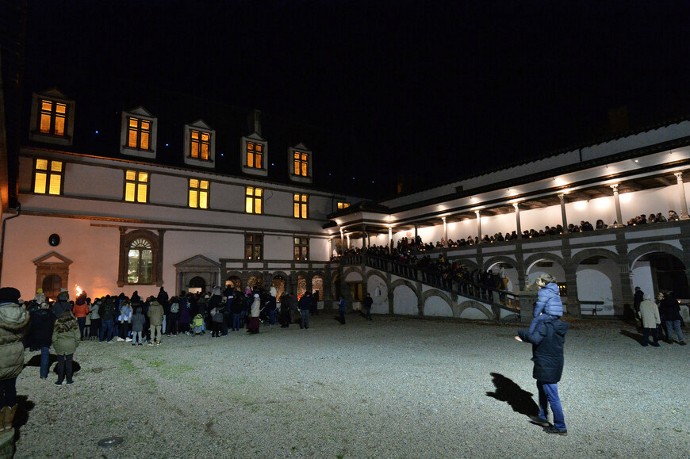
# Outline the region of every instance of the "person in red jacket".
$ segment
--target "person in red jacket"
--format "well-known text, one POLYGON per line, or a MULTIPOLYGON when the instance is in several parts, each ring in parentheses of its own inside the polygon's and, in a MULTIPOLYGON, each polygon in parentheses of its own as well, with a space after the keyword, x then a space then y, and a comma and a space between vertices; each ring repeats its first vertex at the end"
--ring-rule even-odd
POLYGON ((77 320, 79 326, 80 334, 80 339, 83 341, 85 337, 85 332, 86 316, 90 313, 90 309, 86 292, 82 292, 76 300, 74 307, 72 311, 77 320))

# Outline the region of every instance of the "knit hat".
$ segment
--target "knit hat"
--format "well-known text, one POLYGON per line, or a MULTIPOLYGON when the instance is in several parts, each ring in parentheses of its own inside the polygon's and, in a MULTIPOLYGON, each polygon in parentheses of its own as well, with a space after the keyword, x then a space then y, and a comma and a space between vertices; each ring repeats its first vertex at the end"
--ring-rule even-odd
POLYGON ((0 301, 11 302, 17 303, 21 295, 19 290, 15 288, 9 287, 0 288, 0 301))

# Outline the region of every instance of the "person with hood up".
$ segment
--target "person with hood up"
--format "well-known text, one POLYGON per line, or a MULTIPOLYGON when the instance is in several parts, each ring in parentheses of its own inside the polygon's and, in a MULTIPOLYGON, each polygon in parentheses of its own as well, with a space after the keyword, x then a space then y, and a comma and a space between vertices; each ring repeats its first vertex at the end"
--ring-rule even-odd
POLYGON ((0 421, 0 432, 8 431, 13 428, 13 422, 17 409, 16 379, 24 367, 24 346, 22 340, 27 330, 30 319, 29 313, 19 305, 20 291, 11 287, 0 288, 0 421))
POLYGON ((567 435, 567 431, 564 414, 558 392, 558 383, 561 379, 564 365, 564 348, 565 336, 568 330, 568 324, 561 321, 559 317, 550 315, 536 322, 534 329, 521 329, 515 337, 517 341, 531 343, 534 364, 533 373, 538 388, 539 412, 537 416, 529 416, 532 422, 543 427, 546 433, 562 435, 567 435), (550 405, 553 415, 553 426, 548 421, 548 409, 550 405))
POLYGON ((81 336, 78 323, 76 319, 71 312, 65 311, 55 322, 52 335, 53 347, 57 355, 58 361, 57 365, 58 379, 55 384, 62 385, 64 380, 69 384, 73 384, 73 355, 79 344, 81 336))
POLYGON ((535 283, 539 288, 537 300, 534 306, 533 318, 528 333, 533 333, 536 327, 539 322, 551 318, 560 318, 563 314, 563 307, 558 286, 554 277, 547 273, 540 275, 536 280, 535 283))
POLYGON ((163 307, 154 296, 149 299, 150 304, 148 310, 148 314, 150 325, 150 340, 149 345, 160 345, 162 336, 162 320, 164 313, 163 307))
MULTIPOLYGON (((650 345, 649 338, 650 332, 654 340, 651 345, 655 347, 659 347, 658 327, 661 323, 658 305, 646 294, 640 304, 639 314, 643 329, 643 333, 642 346, 646 346, 650 345)), ((659 297, 660 301, 663 300, 663 296, 660 292, 659 297)))

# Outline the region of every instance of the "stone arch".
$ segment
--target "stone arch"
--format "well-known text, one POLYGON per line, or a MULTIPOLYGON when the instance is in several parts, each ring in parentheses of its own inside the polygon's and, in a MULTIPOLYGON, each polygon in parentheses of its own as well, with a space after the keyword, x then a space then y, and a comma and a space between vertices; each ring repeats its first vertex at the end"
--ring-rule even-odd
POLYGON ((367 292, 371 295, 373 301, 372 310, 373 313, 382 314, 389 314, 389 287, 386 274, 376 269, 368 269, 365 273, 364 283, 365 283, 367 292))
MULTIPOLYGON (((458 302, 454 312, 457 311, 455 317, 462 318, 463 313, 466 311, 476 311, 481 314, 483 314, 485 319, 492 320, 494 316, 493 312, 487 307, 483 304, 471 299, 466 299, 468 300, 458 302)), ((465 317, 472 319, 476 319, 479 317, 465 317)))
POLYGON ((483 264, 483 270, 485 271, 489 269, 493 266, 498 263, 506 263, 511 265, 515 267, 517 266, 517 260, 516 260, 507 256, 498 255, 500 256, 493 256, 485 260, 483 264))
POLYGON ((668 254, 674 256, 685 263, 685 253, 681 250, 669 244, 657 242, 655 243, 644 244, 628 252, 627 256, 628 266, 632 267, 637 260, 645 255, 654 252, 659 252, 668 254))
POLYGON ((452 299, 447 292, 435 289, 431 289, 422 293, 421 298, 421 314, 424 316, 433 316, 444 317, 443 315, 437 314, 427 314, 427 300, 434 298, 439 298, 447 304, 452 316, 454 317, 456 312, 455 303, 452 299))
POLYGON ((536 262, 543 260, 547 260, 551 261, 556 262, 561 266, 565 268, 564 258, 551 253, 537 253, 529 256, 524 260, 525 271, 526 269, 525 275, 531 269, 536 262))
POLYGON ((672 245, 665 243, 658 242, 641 245, 627 254, 631 280, 630 291, 635 286, 640 286, 645 293, 653 296, 661 290, 672 290, 677 298, 689 298, 690 294, 690 257, 683 251, 672 245), (656 254, 662 254, 670 258, 672 265, 661 269, 658 263, 667 264, 662 262, 663 257, 648 258, 643 264, 642 258, 656 254), (680 263, 673 268, 674 263, 673 259, 680 263))
POLYGON ((601 248, 589 248, 581 251, 577 253, 571 257, 571 265, 576 268, 582 261, 592 257, 598 256, 606 258, 612 261, 617 264, 625 263, 625 259, 618 254, 610 250, 601 248))
POLYGON ((454 258, 452 259, 448 259, 449 263, 457 262, 465 266, 470 270, 473 270, 479 268, 479 264, 473 260, 460 258, 454 258))
POLYGON ((421 293, 413 283, 405 279, 399 279, 391 283, 390 290, 392 294, 393 302, 391 312, 395 314, 410 315, 421 316, 421 293), (404 291, 400 288, 409 289, 413 298, 412 300, 406 295, 400 295, 404 291))
POLYGON ((602 248, 589 248, 579 252, 571 257, 571 269, 575 276, 575 293, 568 291, 568 307, 572 307, 569 312, 576 312, 576 307, 580 314, 588 315, 593 314, 610 316, 622 312, 615 309, 623 306, 613 299, 622 298, 623 284, 626 281, 621 279, 621 266, 626 266, 625 258, 610 250, 602 248))

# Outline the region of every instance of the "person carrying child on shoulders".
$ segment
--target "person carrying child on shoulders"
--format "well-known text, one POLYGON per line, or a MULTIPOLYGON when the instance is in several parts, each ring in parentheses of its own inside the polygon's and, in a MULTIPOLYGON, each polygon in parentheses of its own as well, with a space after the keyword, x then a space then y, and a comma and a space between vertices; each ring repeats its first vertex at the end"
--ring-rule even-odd
POLYGON ((554 277, 547 273, 544 273, 536 279, 535 283, 539 288, 537 300, 534 306, 533 318, 529 328, 528 334, 533 334, 539 322, 552 318, 559 318, 563 316, 563 307, 558 286, 554 277))

